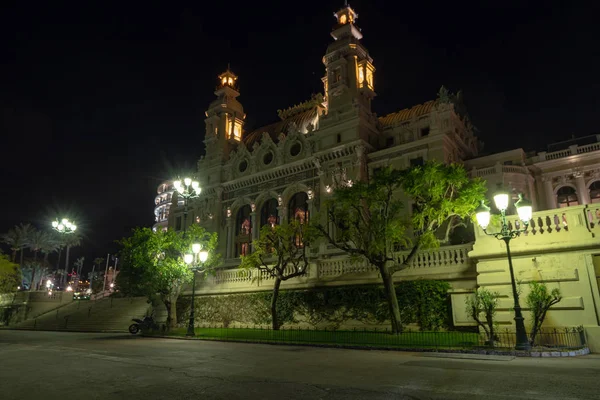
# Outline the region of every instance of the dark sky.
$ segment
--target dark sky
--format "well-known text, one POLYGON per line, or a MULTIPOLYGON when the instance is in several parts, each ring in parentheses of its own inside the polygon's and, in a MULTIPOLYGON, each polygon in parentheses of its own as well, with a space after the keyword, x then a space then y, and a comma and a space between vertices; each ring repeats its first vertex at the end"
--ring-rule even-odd
MULTIPOLYGON (((3 208, 0 224, 0 233, 20 222, 31 222, 41 227, 60 214, 75 219, 87 239, 74 255, 85 254, 88 260, 113 250, 112 241, 126 235, 132 227, 153 224, 153 199, 158 182, 192 167, 203 152, 204 112, 212 98, 217 76, 230 62, 232 70, 240 76, 241 98, 247 114, 247 129, 277 120, 276 110, 299 103, 322 89, 322 57, 329 42, 334 13, 344 2, 340 0, 195 2, 135 1, 17 2, 0 10, 0 27, 2 38, 0 96, 3 182, 0 188, 3 208)), ((375 111, 380 115, 432 99, 442 84, 454 91, 462 88, 468 109, 489 153, 510 148, 540 149, 552 141, 598 132, 600 69, 598 6, 582 1, 450 1, 438 2, 364 0, 349 2, 359 14, 358 23, 377 69, 375 111)))

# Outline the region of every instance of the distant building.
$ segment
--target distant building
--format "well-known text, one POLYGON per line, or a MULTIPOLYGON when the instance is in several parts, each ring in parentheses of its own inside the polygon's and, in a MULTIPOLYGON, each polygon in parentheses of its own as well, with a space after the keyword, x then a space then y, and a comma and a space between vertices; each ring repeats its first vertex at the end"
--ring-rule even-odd
POLYGON ((171 181, 165 181, 158 186, 157 190, 157 194, 155 198, 155 206, 154 210, 155 222, 153 226, 153 230, 162 229, 166 229, 168 225, 168 218, 174 189, 173 185, 171 181))

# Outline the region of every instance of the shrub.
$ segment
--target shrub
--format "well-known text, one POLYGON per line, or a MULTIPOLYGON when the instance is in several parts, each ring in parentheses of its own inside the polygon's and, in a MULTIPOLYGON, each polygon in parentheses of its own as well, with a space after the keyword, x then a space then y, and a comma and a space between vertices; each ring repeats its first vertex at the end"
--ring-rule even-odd
POLYGON ((472 297, 468 297, 466 300, 466 310, 469 316, 474 319, 481 328, 485 331, 487 338, 487 344, 493 346, 496 339, 496 335, 495 332, 497 324, 494 319, 498 302, 499 293, 490 291, 484 288, 478 288, 472 297), (483 320, 480 318, 483 314, 483 320))
POLYGON ((535 339, 541 328, 549 308, 561 301, 562 297, 559 289, 555 287, 550 293, 545 283, 539 283, 535 281, 529 282, 530 291, 526 299, 526 302, 531 311, 533 318, 533 325, 530 334, 530 344, 532 347, 535 343, 535 339))

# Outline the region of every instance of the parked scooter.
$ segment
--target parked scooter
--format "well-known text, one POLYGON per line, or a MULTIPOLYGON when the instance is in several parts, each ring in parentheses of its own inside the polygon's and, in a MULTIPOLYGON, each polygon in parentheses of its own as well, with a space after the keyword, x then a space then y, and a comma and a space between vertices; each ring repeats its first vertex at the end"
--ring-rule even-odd
POLYGON ((137 323, 129 325, 129 332, 132 334, 137 334, 141 330, 159 330, 158 324, 156 324, 152 316, 147 316, 142 319, 135 318, 131 320, 137 323))

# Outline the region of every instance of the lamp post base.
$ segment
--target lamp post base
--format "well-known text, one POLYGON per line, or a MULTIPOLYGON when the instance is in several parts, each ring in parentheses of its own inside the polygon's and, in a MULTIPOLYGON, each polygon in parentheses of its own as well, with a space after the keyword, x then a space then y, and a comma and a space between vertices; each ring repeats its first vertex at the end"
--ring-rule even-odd
POLYGON ((191 317, 188 326, 188 328, 186 334, 187 337, 193 337, 195 336, 194 325, 194 319, 192 318, 191 317))

